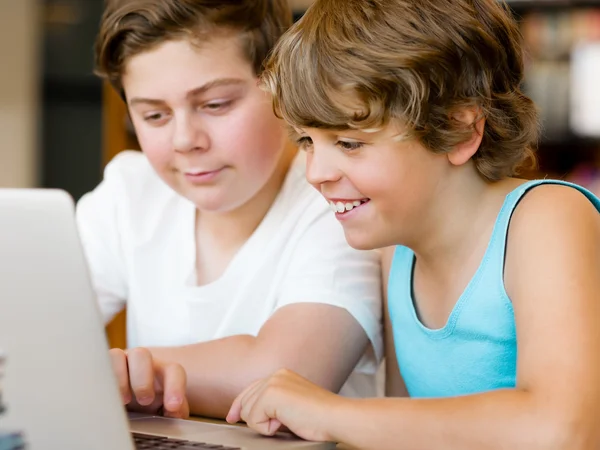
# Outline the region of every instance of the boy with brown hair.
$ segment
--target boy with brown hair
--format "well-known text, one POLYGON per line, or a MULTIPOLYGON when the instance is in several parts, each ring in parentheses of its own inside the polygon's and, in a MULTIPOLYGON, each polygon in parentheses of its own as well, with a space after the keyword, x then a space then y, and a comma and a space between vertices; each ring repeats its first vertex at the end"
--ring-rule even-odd
POLYGON ((126 102, 143 153, 123 152, 107 166, 103 183, 79 202, 76 216, 100 306, 106 322, 127 304, 128 351, 110 351, 124 400, 129 409, 178 417, 191 413, 223 418, 236 395, 253 381, 284 367, 296 370, 322 387, 354 396, 374 393, 374 374, 381 351, 379 262, 376 254, 350 249, 328 206, 304 179, 304 158, 288 140, 284 123, 274 115, 269 96, 257 86, 264 59, 292 19, 286 0, 130 0, 113 2, 106 8, 97 42, 97 71, 114 85, 126 102), (346 385, 343 385, 363 355, 362 361, 346 385))
POLYGON ((360 249, 385 248, 384 269, 386 292, 386 350, 389 394, 405 399, 344 399, 318 387, 293 372, 283 371, 253 384, 234 401, 228 421, 243 420, 263 434, 272 434, 283 424, 305 439, 340 441, 360 449, 600 449, 600 233, 600 199, 579 186, 555 180, 524 180, 516 177, 518 167, 531 156, 539 133, 535 106, 521 91, 523 60, 520 32, 505 6, 495 0, 318 0, 279 42, 264 74, 265 84, 274 95, 276 110, 295 128, 299 143, 307 152, 307 178, 335 208, 350 245, 360 249), (348 202, 359 204, 350 210, 340 207, 348 202))

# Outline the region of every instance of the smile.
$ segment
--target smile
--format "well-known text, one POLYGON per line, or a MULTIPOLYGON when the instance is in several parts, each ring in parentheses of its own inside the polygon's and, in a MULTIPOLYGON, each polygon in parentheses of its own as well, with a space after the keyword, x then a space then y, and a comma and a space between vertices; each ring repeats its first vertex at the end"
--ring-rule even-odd
POLYGON ((368 202, 370 199, 362 199, 358 200, 347 200, 329 201, 329 205, 333 212, 340 214, 343 214, 352 210, 368 202))

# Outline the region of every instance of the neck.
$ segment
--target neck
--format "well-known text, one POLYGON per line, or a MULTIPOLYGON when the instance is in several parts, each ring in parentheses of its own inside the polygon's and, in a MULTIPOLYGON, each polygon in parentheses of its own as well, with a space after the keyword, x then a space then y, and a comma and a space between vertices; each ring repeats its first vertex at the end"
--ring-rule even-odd
POLYGON ((435 196, 432 202, 434 207, 429 209, 428 215, 422 222, 421 230, 411 246, 417 258, 420 272, 430 274, 439 280, 451 280, 465 267, 479 264, 487 247, 497 215, 506 194, 521 182, 513 179, 492 183, 486 181, 476 173, 474 168, 469 166, 460 168, 463 173, 457 171, 435 196))
POLYGON ((202 213, 202 217, 199 221, 200 212, 196 212, 196 222, 197 234, 201 228, 203 234, 210 235, 213 242, 229 247, 238 247, 248 240, 265 217, 275 200, 282 186, 290 166, 297 152, 296 148, 291 144, 287 144, 285 149, 272 175, 260 191, 249 201, 234 210, 223 213, 202 213))

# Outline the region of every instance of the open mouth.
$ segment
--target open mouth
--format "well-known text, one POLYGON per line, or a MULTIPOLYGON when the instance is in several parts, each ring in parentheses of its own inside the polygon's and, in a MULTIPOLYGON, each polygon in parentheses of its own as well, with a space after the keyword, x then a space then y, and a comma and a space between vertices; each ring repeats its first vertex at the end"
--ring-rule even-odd
POLYGON ((329 204, 332 211, 338 214, 344 214, 369 202, 371 200, 366 198, 364 199, 356 200, 348 201, 350 200, 344 201, 330 201, 329 204))

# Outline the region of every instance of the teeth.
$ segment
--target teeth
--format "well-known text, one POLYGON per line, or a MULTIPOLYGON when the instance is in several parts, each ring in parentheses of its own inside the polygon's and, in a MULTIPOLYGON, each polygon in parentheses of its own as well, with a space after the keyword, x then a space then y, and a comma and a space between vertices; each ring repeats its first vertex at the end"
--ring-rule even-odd
POLYGON ((358 200, 350 202, 340 202, 342 201, 335 202, 329 201, 329 205, 332 211, 338 213, 343 213, 351 210, 354 208, 359 206, 363 204, 363 202, 358 200))

